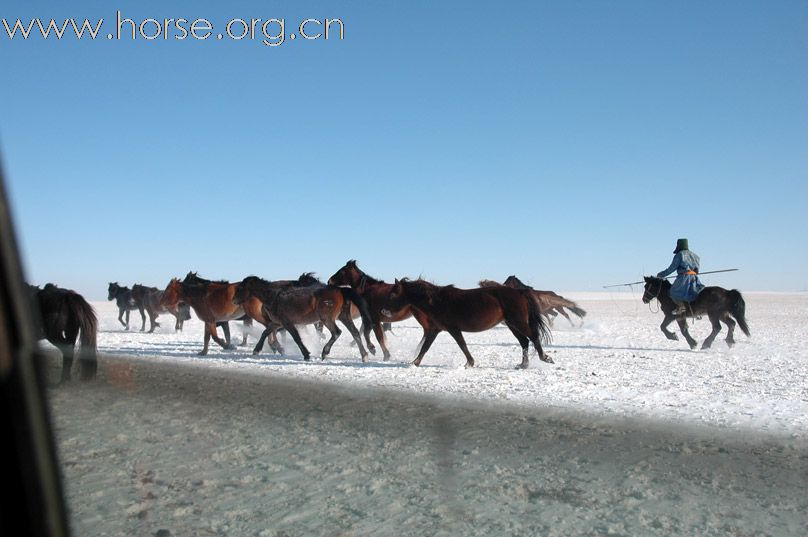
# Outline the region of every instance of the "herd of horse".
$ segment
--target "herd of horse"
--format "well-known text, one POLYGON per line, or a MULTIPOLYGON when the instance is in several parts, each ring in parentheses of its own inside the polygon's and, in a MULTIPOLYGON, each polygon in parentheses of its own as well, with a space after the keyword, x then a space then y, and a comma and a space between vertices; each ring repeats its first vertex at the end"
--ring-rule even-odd
MULTIPOLYGON (((464 354, 467 368, 476 364, 463 337, 463 332, 482 332, 504 323, 522 348, 522 358, 517 368, 529 367, 529 348, 532 343, 541 361, 553 363, 542 347, 550 340, 553 319, 560 314, 574 325, 569 312, 582 320, 587 313, 574 302, 551 291, 535 290, 512 275, 502 283, 483 279, 477 288, 460 289, 452 285, 439 286, 422 279, 397 279, 392 283, 371 277, 360 269, 355 260, 350 260, 324 283, 308 272, 293 280, 266 280, 252 275, 238 282, 210 281, 190 271, 184 279, 172 278, 164 290, 137 284, 130 289, 113 282, 109 284, 108 299, 117 302, 119 322, 128 330, 130 311, 138 310, 142 319, 141 331, 145 331, 146 313, 150 321, 150 334, 158 325, 157 316, 168 313, 176 317, 175 330, 181 330, 192 309, 204 325, 203 349, 198 354, 207 355, 211 339, 225 349, 235 349, 230 340, 229 322, 240 320, 248 327, 255 322, 265 327, 252 353, 257 355, 267 343, 274 352, 286 354, 277 336, 284 330, 292 337, 307 362, 312 355, 300 337, 298 326, 314 325, 323 338, 325 328, 331 333, 319 356, 324 360, 341 333, 337 320, 348 329, 364 363, 377 350, 369 335, 372 330, 387 362, 391 356, 385 341, 385 329, 392 323, 413 317, 424 331, 413 364, 418 366, 440 332, 448 332, 464 354), (361 319, 361 329, 356 328, 355 319, 361 319), (217 328, 222 328, 223 338, 218 335, 217 328)), ((41 322, 40 335, 58 347, 64 355, 62 381, 70 378, 76 340, 81 332, 80 379, 95 377, 97 320, 91 306, 77 293, 49 284, 42 288, 29 286, 41 322)), ((736 323, 748 337, 744 300, 739 291, 708 286, 682 315, 675 315, 676 305, 668 295, 670 283, 663 279, 646 276, 643 298, 645 304, 656 298, 665 316, 660 328, 669 340, 678 338, 666 328, 675 319, 692 350, 697 344, 688 332, 686 318, 708 316, 714 329, 701 346, 709 349, 724 322, 728 328, 727 345, 735 345, 733 336, 736 323)), ((241 346, 246 345, 247 333, 245 329, 241 346)))

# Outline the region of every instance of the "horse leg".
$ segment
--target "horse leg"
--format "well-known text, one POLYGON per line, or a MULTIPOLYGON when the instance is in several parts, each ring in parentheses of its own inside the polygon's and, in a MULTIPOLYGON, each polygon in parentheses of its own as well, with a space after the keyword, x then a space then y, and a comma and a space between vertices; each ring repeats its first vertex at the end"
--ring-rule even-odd
MULTIPOLYGON (((204 330, 204 345, 202 350, 198 354, 201 356, 207 355, 209 348, 209 344, 211 336, 211 323, 205 323, 204 330)), ((215 323, 212 327, 215 333, 215 323)))
POLYGON ((128 329, 127 324, 123 319, 123 314, 124 316, 125 309, 121 308, 119 308, 119 314, 118 319, 122 326, 126 329, 128 329))
POLYGON ((140 314, 142 318, 142 326, 140 330, 140 332, 144 332, 145 330, 146 314, 145 316, 144 308, 139 306, 138 309, 140 314))
POLYGON ((721 327, 718 316, 712 313, 709 313, 709 318, 712 325, 712 332, 708 336, 703 343, 701 348, 702 350, 710 348, 715 338, 721 330, 721 327))
POLYGON ((685 338, 691 350, 696 348, 697 342, 689 333, 687 322, 687 318, 683 317, 676 318, 680 331, 685 338))
POLYGON ((125 329, 128 330, 129 330, 130 315, 130 311, 129 309, 125 309, 125 318, 126 316, 125 329))
POLYGON ((149 314, 150 329, 148 333, 153 333, 155 329, 155 328, 159 326, 159 323, 155 322, 158 316, 153 310, 147 310, 148 316, 149 314))
POLYGON ((310 361, 310 354, 308 350, 303 343, 299 333, 296 327, 293 323, 285 322, 283 326, 286 330, 292 337, 295 342, 298 346, 302 353, 304 361, 310 361))
POLYGON ((466 368, 470 368, 474 367, 475 363, 473 358, 470 353, 468 349, 465 341, 460 330, 454 329, 449 331, 450 335, 453 337, 464 354, 467 360, 466 368))
POLYGON ((266 339, 270 332, 270 328, 266 327, 260 336, 253 350, 252 355, 258 355, 262 349, 264 345, 266 339))
POLYGON ((737 323, 728 315, 730 314, 725 314, 722 319, 725 324, 727 325, 728 329, 728 334, 725 340, 728 346, 731 348, 735 345, 734 336, 734 330, 737 323))
POLYGON ((218 344, 225 350, 234 350, 235 348, 230 342, 229 323, 225 321, 222 327, 224 332, 226 336, 224 340, 218 336, 216 328, 219 323, 206 323, 210 328, 210 334, 213 340, 218 344))
POLYGON ((247 345, 248 332, 247 327, 251 327, 252 325, 252 318, 248 318, 243 321, 243 336, 242 343, 238 346, 243 347, 247 345))
POLYGON ((529 360, 528 356, 529 350, 530 339, 523 334, 515 330, 510 324, 506 323, 506 325, 517 339, 522 349, 522 361, 517 367, 517 369, 527 369, 529 364, 529 360))
POLYGON ((340 320, 346 327, 353 338, 360 351, 361 358, 363 362, 367 362, 368 354, 363 345, 362 342, 360 333, 356 327, 350 315, 345 316, 341 315, 340 320))
POLYGON ((391 354, 386 346, 383 323, 376 322, 373 326, 373 331, 379 344, 382 349, 383 353, 383 361, 389 361, 391 354))
POLYGON ((558 314, 555 310, 554 308, 550 308, 544 312, 542 313, 544 313, 550 327, 551 328, 555 327, 554 326, 554 321, 558 314))
POLYGON ((62 354, 63 358, 60 382, 68 382, 71 378, 71 372, 74 361, 74 354, 75 350, 74 345, 71 345, 67 339, 60 336, 58 341, 52 341, 62 354))
POLYGON ((319 322, 314 323, 314 326, 316 331, 318 335, 321 340, 326 339, 326 336, 324 332, 324 325, 322 321, 317 321, 319 322))
MULTIPOLYGON (((341 331, 338 327, 336 323, 333 319, 328 318, 324 320, 324 324, 328 329, 331 333, 331 337, 326 343, 322 350, 321 356, 321 360, 324 360, 329 353, 334 343, 340 335, 341 331)), ((366 353, 364 353, 364 348, 362 348, 363 354, 363 361, 366 361, 366 353)), ((360 343, 361 346, 361 340, 360 343)))
MULTIPOLYGON (((225 345, 222 346, 226 348, 230 346, 230 342, 231 338, 229 326, 229 322, 226 321, 215 322, 215 326, 218 326, 222 328, 224 337, 225 345)), ((213 334, 216 338, 216 330, 214 327, 213 334)))
POLYGON ((575 327, 575 325, 566 311, 563 307, 559 306, 557 310, 561 315, 565 317, 572 327, 575 327))
MULTIPOLYGON (((678 341, 678 336, 674 333, 667 329, 667 326, 677 318, 669 313, 665 312, 665 316, 661 324, 660 323, 660 328, 665 335, 669 340, 678 341)), ((681 330, 681 324, 680 327, 681 330)))
POLYGON ((434 341, 440 331, 435 329, 431 329, 427 331, 426 330, 422 339, 422 344, 419 351, 418 355, 412 363, 412 364, 419 367, 424 356, 434 341))

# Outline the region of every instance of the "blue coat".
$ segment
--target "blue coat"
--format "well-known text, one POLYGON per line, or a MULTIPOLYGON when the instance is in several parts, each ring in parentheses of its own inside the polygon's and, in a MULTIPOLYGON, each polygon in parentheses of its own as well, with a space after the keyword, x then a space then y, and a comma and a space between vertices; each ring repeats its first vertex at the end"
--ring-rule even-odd
POLYGON ((669 293, 670 297, 677 301, 686 302, 690 302, 694 300, 705 286, 700 282, 697 275, 688 275, 687 271, 699 272, 699 257, 694 253, 688 250, 682 250, 675 254, 672 262, 668 268, 658 273, 657 277, 662 278, 676 271, 678 276, 673 283, 669 293))

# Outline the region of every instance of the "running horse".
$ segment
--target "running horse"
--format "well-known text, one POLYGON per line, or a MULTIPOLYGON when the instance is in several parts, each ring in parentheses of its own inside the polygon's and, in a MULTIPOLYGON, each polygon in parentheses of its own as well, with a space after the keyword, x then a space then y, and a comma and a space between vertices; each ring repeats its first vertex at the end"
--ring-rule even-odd
MULTIPOLYGON (((243 308, 233 303, 233 297, 238 284, 221 281, 216 282, 200 278, 195 272, 189 272, 183 281, 173 278, 166 287, 160 303, 166 309, 177 308, 180 302, 184 302, 190 305, 200 320, 205 324, 204 341, 204 346, 198 355, 204 355, 208 353, 209 343, 211 338, 224 349, 231 350, 235 348, 230 343, 230 335, 228 321, 233 320, 244 320, 244 326, 250 326, 253 322, 245 313, 243 308), (216 330, 217 325, 222 327, 225 337, 224 341, 218 337, 216 330)), ((247 334, 244 330, 242 345, 246 345, 247 334)))
MULTIPOLYGON (((108 288, 108 300, 115 300, 119 310, 118 321, 124 326, 125 330, 129 330, 129 322, 130 312, 138 308, 132 296, 131 290, 127 287, 121 286, 116 282, 110 282, 108 288), (126 318, 125 323, 123 319, 124 313, 126 318)), ((145 316, 141 310, 141 315, 145 327, 145 316)))
POLYGON ((328 279, 328 284, 342 286, 348 286, 355 290, 367 303, 374 333, 382 349, 384 361, 388 361, 391 355, 386 345, 384 333, 386 323, 401 321, 414 316, 424 330, 426 336, 426 315, 404 303, 393 305, 388 298, 394 285, 372 277, 360 269, 355 260, 350 260, 328 279))
MULTIPOLYGON (((182 331, 184 321, 191 319, 190 309, 190 305, 180 302, 177 304, 176 308, 169 309, 160 305, 164 292, 155 287, 149 287, 139 284, 134 284, 132 288, 132 297, 142 316, 144 315, 144 310, 149 315, 150 327, 148 333, 153 333, 156 327, 161 326, 157 321, 159 314, 170 313, 175 317, 175 331, 182 331)), ((142 327, 141 332, 145 331, 145 318, 144 316, 142 327)))
POLYGON ((412 281, 405 279, 395 281, 388 299, 394 304, 408 304, 426 315, 427 323, 423 344, 412 365, 419 366, 425 354, 441 331, 449 332, 463 352, 467 361, 466 367, 473 367, 475 363, 461 332, 480 332, 492 328, 501 322, 505 323, 522 347, 522 361, 516 368, 526 369, 529 364, 528 354, 529 344, 533 344, 541 360, 548 363, 554 362, 544 351, 541 344, 550 340, 550 333, 544 322, 538 302, 530 291, 501 286, 497 286, 469 289, 459 289, 453 286, 438 286, 420 279, 412 281))
MULTIPOLYGON (((270 301, 275 292, 293 287, 303 287, 320 283, 311 273, 304 273, 296 280, 282 280, 268 281, 255 276, 248 276, 238 285, 234 298, 234 303, 242 307, 247 315, 264 326, 265 330, 261 335, 253 351, 253 355, 259 354, 267 338, 272 349, 280 354, 284 354, 284 350, 277 340, 277 331, 284 329, 280 324, 273 322, 264 310, 264 301, 270 301)), ((322 338, 322 323, 318 322, 314 325, 322 338)))
POLYGON ((537 290, 525 284, 518 278, 514 275, 510 275, 502 284, 492 280, 482 280, 478 283, 480 287, 488 287, 496 285, 502 285, 513 288, 518 289, 530 290, 538 301, 542 312, 547 318, 552 326, 554 318, 560 314, 568 320, 573 327, 575 325, 565 310, 565 308, 569 310, 583 321, 586 311, 581 308, 574 302, 552 291, 541 290, 537 290))
POLYGON ((29 292, 35 309, 39 315, 38 338, 47 340, 59 349, 63 356, 61 382, 69 381, 75 354, 76 340, 80 341, 80 351, 78 355, 79 375, 80 380, 90 380, 96 377, 97 369, 97 320, 94 310, 82 296, 74 291, 60 288, 48 282, 42 289, 29 285, 29 292))
POLYGON ((358 308, 363 322, 365 339, 371 353, 375 353, 375 348, 369 338, 371 319, 365 302, 354 289, 324 284, 315 279, 311 285, 303 285, 284 287, 273 286, 273 282, 269 282, 253 276, 242 281, 236 292, 234 303, 241 304, 258 299, 262 304, 262 314, 266 328, 262 338, 269 334, 276 343, 275 332, 281 327, 286 329, 300 349, 305 361, 310 360, 310 353, 303 343, 296 326, 321 322, 331 332, 331 337, 324 346, 321 353, 321 359, 325 360, 341 332, 335 321, 338 319, 344 324, 351 334, 360 351, 362 361, 366 363, 368 354, 362 343, 360 333, 352 321, 352 305, 358 308))
POLYGON ((734 333, 736 322, 746 336, 751 336, 745 317, 745 303, 741 294, 738 290, 728 290, 715 286, 705 287, 692 302, 687 303, 684 315, 676 315, 672 312, 678 307, 669 294, 671 284, 668 280, 649 276, 644 278, 645 282, 642 301, 647 304, 656 298, 664 315, 660 328, 667 338, 671 340, 678 340, 678 336, 666 328, 673 320, 677 321, 680 331, 692 349, 696 349, 697 341, 689 334, 686 318, 691 317, 700 317, 707 314, 712 326, 712 331, 704 341, 700 349, 709 349, 721 330, 721 322, 727 325, 728 333, 725 341, 730 348, 735 344, 734 333))

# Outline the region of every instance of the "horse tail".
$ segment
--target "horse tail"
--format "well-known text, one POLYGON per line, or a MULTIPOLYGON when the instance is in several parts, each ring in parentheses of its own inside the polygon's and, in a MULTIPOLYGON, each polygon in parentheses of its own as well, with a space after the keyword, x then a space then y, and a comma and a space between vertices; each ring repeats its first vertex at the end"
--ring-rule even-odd
POLYGON ((745 317, 745 302, 742 297, 741 293, 737 290, 732 290, 728 292, 730 314, 734 317, 742 331, 746 336, 750 336, 750 332, 745 317))
POLYGON ((76 317, 80 330, 80 352, 78 356, 80 367, 80 378, 83 380, 89 380, 95 378, 97 371, 97 317, 91 305, 80 294, 71 292, 67 294, 67 303, 71 314, 76 317))
POLYGON ((546 344, 551 341, 551 334, 544 317, 538 300, 531 290, 523 290, 523 295, 527 299, 528 309, 528 321, 530 328, 538 334, 541 343, 546 344))
POLYGON ((342 294, 344 301, 352 303, 358 308, 362 321, 364 331, 367 338, 372 328, 373 323, 367 303, 353 288, 347 287, 338 287, 342 294))

